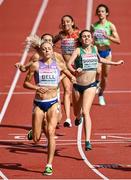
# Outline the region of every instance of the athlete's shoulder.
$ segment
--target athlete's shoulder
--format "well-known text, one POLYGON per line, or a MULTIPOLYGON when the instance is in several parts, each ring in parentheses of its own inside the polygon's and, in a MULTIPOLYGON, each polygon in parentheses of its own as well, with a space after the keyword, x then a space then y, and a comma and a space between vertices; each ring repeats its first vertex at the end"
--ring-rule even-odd
POLYGON ((64 31, 60 31, 59 34, 59 38, 61 39, 66 36, 66 33, 64 31))
POLYGON ((55 59, 56 58, 61 59, 62 57, 62 55, 60 53, 56 52, 54 52, 55 59))
POLYGON ((40 57, 39 53, 34 53, 31 58, 30 61, 34 61, 32 62, 38 61, 40 57))
POLYGON ((114 24, 109 20, 105 21, 109 24, 114 24))
POLYGON ((34 61, 36 62, 32 62, 31 67, 30 65, 29 70, 33 72, 33 71, 37 71, 39 66, 39 61, 34 61))
POLYGON ((114 31, 116 28, 114 24, 110 21, 107 21, 106 26, 108 28, 112 31, 114 31))
POLYGON ((56 61, 64 63, 64 61, 63 57, 60 53, 56 52, 54 52, 54 54, 56 61))
POLYGON ((54 44, 58 42, 60 39, 61 41, 63 34, 62 36, 62 31, 59 32, 59 33, 54 36, 53 41, 54 44))
POLYGON ((79 30, 81 29, 75 29, 74 32, 75 34, 79 35, 81 31, 79 30))
POLYGON ((110 27, 115 25, 110 21, 108 19, 106 22, 106 25, 110 27))
POLYGON ((80 46, 75 49, 75 52, 79 57, 82 51, 82 47, 80 46))
POLYGON ((92 45, 92 47, 96 53, 98 50, 96 45, 92 45))
POLYGON ((77 39, 79 37, 80 31, 79 29, 74 29, 73 33, 71 35, 72 38, 77 39))
POLYGON ((98 21, 95 22, 91 25, 94 27, 99 25, 101 23, 98 21))
POLYGON ((57 56, 62 56, 60 53, 56 52, 54 52, 54 55, 57 56))

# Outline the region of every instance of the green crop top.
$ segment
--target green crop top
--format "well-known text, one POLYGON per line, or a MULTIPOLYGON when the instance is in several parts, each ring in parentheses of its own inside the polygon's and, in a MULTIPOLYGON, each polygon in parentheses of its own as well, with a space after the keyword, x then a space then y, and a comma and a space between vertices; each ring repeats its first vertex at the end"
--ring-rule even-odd
POLYGON ((77 57, 74 64, 75 68, 75 69, 80 68, 82 68, 83 71, 91 71, 89 70, 94 71, 96 71, 98 63, 98 59, 96 51, 96 47, 94 45, 92 48, 92 52, 90 53, 86 53, 82 47, 80 47, 80 56, 77 57))
POLYGON ((103 25, 99 24, 99 22, 96 22, 93 27, 94 33, 93 31, 94 41, 96 45, 98 44, 101 45, 108 45, 109 47, 110 43, 110 40, 105 37, 104 34, 107 34, 109 37, 112 33, 111 28, 110 27, 112 23, 109 21, 105 21, 107 22, 103 25))

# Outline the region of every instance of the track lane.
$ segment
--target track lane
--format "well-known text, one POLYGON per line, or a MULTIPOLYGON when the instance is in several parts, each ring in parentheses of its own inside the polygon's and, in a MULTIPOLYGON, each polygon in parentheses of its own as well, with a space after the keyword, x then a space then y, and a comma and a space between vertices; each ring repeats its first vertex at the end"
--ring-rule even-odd
MULTIPOLYGON (((41 161, 41 156, 43 159, 43 147, 39 147, 32 149, 29 142, 25 143, 25 142, 18 143, 18 141, 16 145, 14 142, 11 146, 6 148, 6 152, 9 157, 8 163, 3 157, 2 160, 2 170, 10 177, 19 178, 25 177, 30 179, 32 176, 36 178, 44 178, 41 174, 45 164, 46 160, 46 149, 44 149, 44 161, 41 161), (25 162, 23 162, 23 158, 27 158, 25 162), (17 162, 12 160, 17 158, 17 162)), ((129 113, 129 102, 127 96, 124 98, 120 96, 121 94, 114 95, 106 94, 109 102, 109 106, 103 109, 97 106, 97 97, 95 100, 92 110, 93 128, 93 132, 101 132, 122 131, 129 131, 128 127, 124 121, 125 113, 129 113), (119 117, 121 123, 124 124, 123 128, 119 123, 119 131, 118 128, 118 123, 111 125, 112 120, 118 121, 119 117), (122 107, 126 107, 125 111, 122 107), (116 115, 114 118, 114 111, 116 115), (122 105, 124 100, 124 106, 122 105), (121 113, 118 115, 119 111, 121 113), (114 110, 117 109, 117 111, 114 110)), ((58 155, 56 155, 54 162, 55 171, 53 177, 54 178, 77 178, 95 178, 100 178, 91 171, 83 162, 78 152, 76 145, 68 146, 58 146, 57 151, 58 155), (74 170, 80 174, 73 173, 74 170), (63 163, 64 169, 62 166, 63 163)), ((28 129, 30 128, 31 116, 32 99, 33 95, 24 95, 20 96, 14 95, 8 108, 7 112, 5 116, 2 131, 3 136, 6 127, 6 133, 25 133, 26 135, 28 129), (11 127, 7 128, 6 125, 11 127), (17 108, 13 108, 17 106, 17 108)), ((46 12, 38 33, 40 34, 43 32, 50 32, 54 33, 58 32, 58 27, 60 20, 61 16, 66 13, 71 13, 72 5, 69 7, 70 1, 67 2, 68 7, 63 2, 58 0, 56 6, 56 12, 58 12, 58 17, 57 15, 52 20, 50 17, 51 12, 53 12, 54 2, 50 0, 49 8, 46 12), (49 19, 52 25, 46 25, 46 21, 44 19, 49 19), (63 8, 63 4, 65 6, 63 11, 58 11, 63 8)), ((94 164, 104 163, 105 161, 103 161, 106 157, 106 163, 110 164, 116 162, 121 158, 121 162, 125 163, 129 163, 129 159, 125 158, 120 154, 115 158, 111 160, 107 158, 109 154, 113 156, 117 153, 118 147, 121 148, 129 146, 124 144, 118 145, 113 146, 112 152, 110 152, 108 147, 112 146, 112 145, 108 145, 94 144, 94 150, 87 154, 88 159, 94 164), (103 155, 103 149, 108 151, 103 155), (102 160, 100 157, 104 157, 102 160), (98 154, 100 156, 98 159, 98 154)), ((62 128, 58 130, 59 138, 62 139, 70 139, 70 137, 76 140, 77 128, 73 127, 72 129, 64 129, 62 128)), ((118 87, 123 89, 123 85, 120 84, 116 81, 119 76, 119 68, 113 69, 110 75, 114 77, 109 80, 113 85, 109 85, 107 90, 111 88, 118 87), (117 70, 117 76, 115 75, 117 70)), ((117 171, 111 168, 101 168, 100 171, 108 177, 123 177, 125 173, 122 176, 123 171, 117 171)), ((80 22, 80 26, 84 28, 85 18, 85 12, 82 12, 82 22, 79 18, 81 15, 74 10, 73 13, 74 18, 80 22)), ((23 91, 22 84, 24 77, 23 73, 18 83, 21 87, 16 89, 16 91, 23 91)), ((121 69, 121 73, 126 77, 125 71, 121 69)), ((124 83, 125 87, 130 87, 128 83, 128 86, 125 80, 124 83)), ((125 121, 130 125, 128 116, 125 121)), ((78 6, 82 8, 85 5, 82 4, 78 6)), ((129 173, 127 172, 125 177, 129 177, 129 173)), ((96 138, 93 133, 92 139, 96 138)), ((0 152, 4 153, 5 149, 0 152)), ((127 153, 129 148, 126 148, 127 153)), ((129 68, 126 66, 127 70, 129 68)), ((112 8, 111 13, 112 15, 112 8)), ((130 65, 130 63, 127 64, 130 65)))
MULTIPOLYGON (((112 44, 113 59, 125 59, 125 64, 120 67, 114 67, 112 66, 108 81, 107 91, 112 89, 113 91, 122 90, 122 91, 126 90, 131 91, 131 84, 129 80, 131 76, 130 70, 131 66, 130 60, 130 47, 127 45, 131 43, 131 35, 129 35, 129 30, 131 26, 131 22, 129 22, 129 16, 130 12, 126 13, 127 10, 131 3, 129 0, 121 1, 116 0, 116 1, 105 0, 101 1, 94 0, 94 14, 95 16, 95 10, 98 4, 102 3, 108 5, 110 12, 109 18, 116 26, 121 39, 121 44, 119 45, 112 44), (123 55, 126 54, 126 56, 123 55)), ((107 101, 107 106, 98 108, 98 100, 96 96, 92 110, 93 128, 93 132, 101 132, 103 136, 105 133, 117 133, 121 133, 126 134, 130 133, 130 128, 131 124, 130 117, 131 94, 121 93, 113 94, 105 94, 107 101)), ((131 163, 131 159, 129 156, 130 142, 127 142, 127 144, 122 143, 118 144, 108 144, 98 145, 94 144, 94 151, 96 148, 96 152, 92 151, 91 156, 88 156, 89 160, 94 164, 106 164, 102 168, 98 168, 100 172, 110 179, 119 178, 123 179, 127 178, 131 178, 130 168, 122 168, 120 167, 114 168, 110 165, 114 164, 118 165, 119 164, 123 164, 127 165, 131 163)), ((96 21, 96 17, 93 16, 93 21, 96 21)), ((130 134, 128 138, 131 138, 130 134)), ((94 137, 94 133, 92 137, 94 137)), ((124 136, 128 137, 127 135, 124 136)))

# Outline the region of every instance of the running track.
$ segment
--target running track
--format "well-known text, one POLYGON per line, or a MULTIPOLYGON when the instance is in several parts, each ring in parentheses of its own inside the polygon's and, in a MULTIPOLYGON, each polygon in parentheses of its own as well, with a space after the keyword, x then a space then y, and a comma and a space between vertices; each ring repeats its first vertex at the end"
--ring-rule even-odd
MULTIPOLYGON (((131 147, 131 114, 130 110, 131 104, 131 60, 131 53, 130 49, 131 39, 131 20, 130 22, 131 13, 129 9, 131 5, 131 0, 44 0, 0 0, 0 27, 1 31, 0 36, 0 65, 1 69, 0 82, 0 108, 1 112, 0 117, 0 152, 1 156, 0 161, 0 178, 5 179, 93 179, 131 179, 131 157, 130 153, 131 147), (42 172, 45 165, 47 156, 46 141, 44 135, 37 146, 27 140, 26 135, 31 126, 31 110, 32 106, 33 92, 24 89, 22 86, 25 74, 21 74, 14 68, 14 64, 19 61, 23 63, 28 60, 29 56, 28 52, 25 48, 24 42, 26 37, 31 33, 40 35, 46 32, 56 34, 59 30, 60 18, 65 14, 69 14, 73 16, 80 29, 83 29, 89 26, 90 22, 96 20, 95 13, 96 6, 100 3, 106 3, 109 7, 111 12, 110 17, 111 21, 116 25, 121 39, 121 45, 112 45, 113 51, 113 60, 121 58, 125 60, 125 65, 118 67, 112 67, 109 78, 107 90, 105 95, 108 103, 106 107, 100 107, 96 96, 91 113, 93 123, 92 136, 91 138, 93 146, 93 150, 89 152, 84 152, 82 129, 82 125, 78 129, 74 126, 70 129, 63 128, 64 114, 62 120, 60 129, 57 130, 57 143, 56 154, 53 165, 54 169, 54 174, 50 177, 43 177, 42 172)), ((72 112, 72 119, 74 118, 72 112)))

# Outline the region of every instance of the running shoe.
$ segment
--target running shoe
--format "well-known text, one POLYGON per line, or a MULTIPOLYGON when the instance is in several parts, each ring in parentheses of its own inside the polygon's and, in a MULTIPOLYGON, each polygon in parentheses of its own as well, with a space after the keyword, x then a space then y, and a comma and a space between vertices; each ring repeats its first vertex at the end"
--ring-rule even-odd
POLYGON ((96 80, 97 85, 96 88, 96 94, 99 94, 101 88, 100 85, 100 81, 98 80, 96 80))
POLYGON ((32 130, 33 129, 29 130, 28 135, 27 133, 27 138, 28 140, 32 140, 33 139, 32 130))
POLYGON ((105 106, 106 104, 104 97, 105 96, 101 96, 97 97, 99 98, 99 103, 101 106, 105 106))
POLYGON ((89 141, 85 141, 85 151, 92 150, 92 146, 90 142, 89 141))
POLYGON ((66 119, 66 121, 64 123, 64 127, 72 127, 72 124, 70 119, 66 119))
POLYGON ((81 124, 82 120, 82 115, 78 120, 76 117, 75 122, 75 126, 79 126, 81 124))
POLYGON ((52 175, 53 171, 52 168, 47 166, 45 169, 45 172, 44 170, 43 175, 48 175, 46 176, 51 175, 52 175))

